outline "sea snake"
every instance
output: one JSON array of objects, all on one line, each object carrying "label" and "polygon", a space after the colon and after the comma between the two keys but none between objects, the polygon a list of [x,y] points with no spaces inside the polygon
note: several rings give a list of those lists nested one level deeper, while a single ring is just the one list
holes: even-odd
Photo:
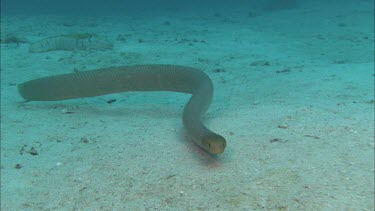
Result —
[{"label": "sea snake", "polygon": [[206,74],[199,70],[190,67],[174,65],[138,65],[134,66],[128,66],[104,68],[95,70],[45,77],[25,82],[18,85],[18,89],[21,96],[27,101],[53,101],[77,98],[97,96],[106,94],[130,91],[169,91],[193,94],[183,109],[183,123],[188,135],[195,143],[208,152],[212,154],[219,154],[223,152],[226,146],[226,141],[224,137],[211,131],[203,125],[201,119],[207,110],[211,102],[213,94],[213,85],[211,80]]},{"label": "sea snake", "polygon": [[38,41],[30,45],[29,51],[33,53],[37,53],[56,50],[64,50],[68,51],[81,50],[104,50],[113,48],[113,44],[108,41],[109,40],[102,39],[93,34],[83,33],[81,34],[72,34],[50,37]]}]

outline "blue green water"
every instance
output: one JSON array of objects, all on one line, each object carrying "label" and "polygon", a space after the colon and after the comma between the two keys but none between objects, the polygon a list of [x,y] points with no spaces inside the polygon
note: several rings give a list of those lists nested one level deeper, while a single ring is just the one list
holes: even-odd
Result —
[{"label": "blue green water", "polygon": [[[2,0],[1,5],[1,210],[374,210],[374,2],[369,0],[313,1],[291,0],[184,1],[176,0],[102,1]],[[140,65],[142,64],[169,64],[189,66],[204,71],[213,80],[214,94],[212,104],[203,119],[204,125],[227,138],[227,147],[221,155],[211,156],[191,141],[181,121],[183,108],[189,98],[188,94],[168,92],[127,92],[80,99],[46,102],[25,102],[18,92],[17,85],[36,78],[118,66]],[[83,37],[81,41],[69,40],[61,46],[50,40],[66,36]],[[46,39],[50,41],[45,50],[35,51],[35,45]],[[103,40],[111,44],[109,48],[98,45]]]}]

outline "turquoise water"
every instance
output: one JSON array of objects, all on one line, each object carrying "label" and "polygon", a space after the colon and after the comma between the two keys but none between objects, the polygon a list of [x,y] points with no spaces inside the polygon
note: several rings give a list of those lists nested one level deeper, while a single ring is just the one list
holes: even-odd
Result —
[{"label": "turquoise water", "polygon": [[[135,2],[119,1],[83,1],[6,0],[2,3],[1,24],[1,210],[374,210],[374,2],[366,0],[320,1],[266,0],[262,1],[199,1],[143,0]],[[190,96],[184,93],[164,92],[128,92],[62,101],[24,101],[18,92],[17,85],[36,78],[120,66],[141,65],[143,64],[168,64],[189,66],[201,70],[211,78],[214,86],[214,96],[211,105],[203,119],[204,125],[227,138],[227,147],[222,154],[213,156],[193,143],[181,121],[183,109]]]}]

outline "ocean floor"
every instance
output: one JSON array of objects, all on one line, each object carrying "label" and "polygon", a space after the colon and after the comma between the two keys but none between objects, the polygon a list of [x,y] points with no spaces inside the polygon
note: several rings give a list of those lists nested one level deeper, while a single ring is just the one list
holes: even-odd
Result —
[{"label": "ocean floor", "polygon": [[[360,1],[360,4],[326,8],[312,7],[278,11],[257,15],[214,13],[204,15],[184,14],[132,16],[80,17],[46,16],[2,16],[1,74],[1,210],[374,210],[374,6],[372,1]],[[40,77],[107,67],[151,63],[184,65],[201,69],[212,78],[215,88],[214,99],[204,121],[210,129],[226,137],[228,143],[226,152],[213,158],[191,142],[184,131],[181,120],[182,110],[190,95],[180,93],[154,92],[122,93],[90,98],[49,102],[24,102],[17,92],[17,84]],[[71,33],[94,33],[114,43],[113,50],[29,52],[29,44],[44,38]]]}]

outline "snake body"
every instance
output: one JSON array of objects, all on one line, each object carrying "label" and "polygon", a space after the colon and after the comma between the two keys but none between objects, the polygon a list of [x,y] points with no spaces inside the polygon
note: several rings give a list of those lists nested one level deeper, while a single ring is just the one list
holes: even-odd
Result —
[{"label": "snake body", "polygon": [[72,51],[77,50],[104,50],[113,48],[113,44],[106,40],[102,39],[95,35],[86,33],[81,34],[73,34],[65,35],[50,37],[38,41],[30,45],[29,51],[33,53],[37,53],[58,50]]},{"label": "snake body", "polygon": [[210,105],[213,94],[213,85],[211,80],[206,74],[199,70],[190,67],[174,65],[137,65],[135,66],[129,66],[105,68],[89,71],[45,77],[29,81],[18,85],[18,89],[21,96],[28,101],[53,101],[96,96],[114,93],[132,91],[169,91],[187,93],[192,94],[183,111],[183,122],[188,134],[196,144],[207,151],[212,154],[219,154],[223,152],[226,146],[226,140],[220,135],[213,132],[204,126],[201,119]]}]

